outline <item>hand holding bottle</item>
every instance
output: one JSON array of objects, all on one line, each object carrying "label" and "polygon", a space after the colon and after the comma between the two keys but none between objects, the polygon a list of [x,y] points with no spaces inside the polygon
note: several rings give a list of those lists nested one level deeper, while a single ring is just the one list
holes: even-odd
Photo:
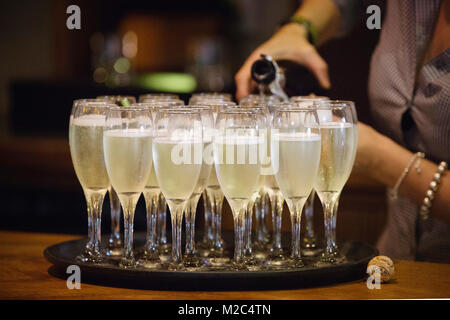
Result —
[{"label": "hand holding bottle", "polygon": [[254,61],[260,58],[260,54],[266,54],[271,56],[277,60],[290,60],[296,62],[310,70],[317,78],[321,86],[325,88],[330,88],[330,82],[328,72],[328,67],[326,63],[318,53],[315,47],[308,42],[306,28],[301,25],[294,23],[289,23],[278,30],[273,36],[254,51],[245,62],[235,77],[236,85],[237,89],[235,97],[239,100],[250,93],[255,85],[252,81],[251,76],[251,67]]}]

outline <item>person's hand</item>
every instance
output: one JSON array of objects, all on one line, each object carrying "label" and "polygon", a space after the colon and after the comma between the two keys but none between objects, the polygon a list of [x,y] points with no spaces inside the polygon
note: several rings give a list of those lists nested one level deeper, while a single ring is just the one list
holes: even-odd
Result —
[{"label": "person's hand", "polygon": [[379,148],[383,143],[382,141],[385,136],[384,136],[371,127],[361,122],[358,122],[358,141],[357,152],[353,169],[352,175],[357,175],[363,177],[372,178],[376,172],[377,161],[379,154]]},{"label": "person's hand", "polygon": [[271,56],[276,60],[289,60],[294,61],[308,68],[317,78],[322,87],[326,88],[330,88],[330,83],[327,64],[318,53],[314,46],[309,43],[307,39],[307,35],[305,27],[295,23],[290,23],[280,28],[270,39],[255,50],[249,57],[237,73],[235,79],[237,89],[236,94],[237,101],[250,93],[255,85],[251,78],[251,67],[254,61],[260,58],[260,54],[266,54]]}]

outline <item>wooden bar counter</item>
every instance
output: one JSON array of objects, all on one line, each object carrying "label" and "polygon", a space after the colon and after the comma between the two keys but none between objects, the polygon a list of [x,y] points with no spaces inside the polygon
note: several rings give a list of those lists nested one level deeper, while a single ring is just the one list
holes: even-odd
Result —
[{"label": "wooden bar counter", "polygon": [[53,244],[78,238],[77,236],[18,232],[0,231],[0,299],[149,299],[153,300],[232,299],[284,299],[288,300],[311,299],[398,299],[421,298],[450,298],[450,265],[445,264],[405,261],[396,261],[396,277],[392,283],[382,284],[380,289],[368,289],[365,281],[360,281],[324,287],[290,290],[198,292],[186,291],[159,291],[141,290],[106,287],[82,283],[79,290],[69,290],[66,286],[66,281],[53,277],[47,272],[51,265],[43,256],[44,249]]}]

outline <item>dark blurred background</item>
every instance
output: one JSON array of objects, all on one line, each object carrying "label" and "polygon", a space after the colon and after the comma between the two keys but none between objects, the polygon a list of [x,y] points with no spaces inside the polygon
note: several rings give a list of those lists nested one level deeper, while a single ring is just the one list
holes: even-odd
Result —
[{"label": "dark blurred background", "polygon": [[[18,1],[1,1],[0,6],[0,29],[2,44],[0,51],[0,215],[0,229],[7,229],[67,233],[86,233],[86,220],[84,197],[73,170],[68,145],[68,120],[73,100],[107,94],[138,94],[152,92],[176,92],[186,101],[192,92],[209,91],[235,92],[233,77],[245,59],[259,44],[268,39],[280,23],[294,13],[300,2],[295,0],[204,0],[188,1],[176,0],[154,1],[121,0],[113,1],[22,0]],[[332,87],[329,97],[355,100],[360,121],[371,123],[367,93],[367,82],[370,57],[379,37],[379,31],[367,29],[365,25],[367,16],[362,12],[360,20],[349,35],[326,44],[319,50],[329,65]],[[360,240],[375,244],[385,220],[384,189],[353,176],[342,197],[338,226],[338,236],[342,239]],[[67,6],[77,4],[81,10],[81,30],[68,30],[66,26]],[[139,203],[135,225],[138,230],[143,230],[145,216],[143,203]],[[103,217],[105,231],[109,230],[109,206],[105,205]],[[227,209],[224,214],[225,226],[232,227],[231,213]],[[379,5],[384,13],[384,1],[369,1]],[[317,214],[317,223],[321,233],[321,216]],[[316,200],[316,210],[320,213],[320,204]]]}]

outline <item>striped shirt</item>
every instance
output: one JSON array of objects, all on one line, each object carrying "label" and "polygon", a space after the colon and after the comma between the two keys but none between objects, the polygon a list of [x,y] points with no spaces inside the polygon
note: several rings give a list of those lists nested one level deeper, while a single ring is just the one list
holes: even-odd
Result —
[{"label": "striped shirt", "polygon": [[[389,0],[387,4],[386,13],[381,30],[380,39],[372,57],[369,78],[369,95],[374,123],[377,130],[413,152],[423,151],[427,158],[435,162],[445,161],[450,162],[450,47],[417,70],[417,68],[431,38],[440,7],[441,0]],[[441,221],[432,218],[426,221],[419,220],[419,207],[406,198],[400,197],[394,201],[388,199],[388,215],[387,224],[378,244],[381,253],[399,259],[435,261],[450,263],[450,226]],[[347,33],[357,16],[355,12],[362,8],[360,0],[335,0],[343,18],[341,34]]]}]

